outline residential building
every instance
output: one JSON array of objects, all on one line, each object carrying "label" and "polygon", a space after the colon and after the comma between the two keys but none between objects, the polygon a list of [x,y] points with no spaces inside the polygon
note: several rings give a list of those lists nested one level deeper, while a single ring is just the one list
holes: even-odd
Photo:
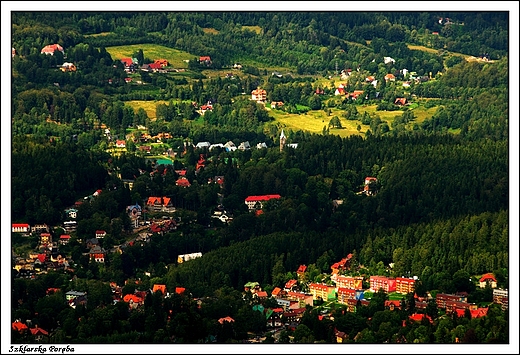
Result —
[{"label": "residential building", "polygon": [[243,151],[251,149],[251,147],[249,141],[243,141],[245,142],[241,142],[237,149]]},{"label": "residential building", "polygon": [[467,309],[471,311],[473,310],[477,310],[478,306],[476,304],[467,302],[467,296],[460,294],[446,294],[438,293],[436,296],[436,303],[438,308],[446,310],[446,313],[451,313],[459,309],[463,310]]},{"label": "residential building", "polygon": [[95,233],[95,237],[101,239],[105,237],[107,233],[105,232],[107,231],[101,230],[96,230]]},{"label": "residential building", "polygon": [[296,301],[299,308],[300,307],[304,307],[307,305],[313,306],[313,304],[314,298],[312,294],[302,293],[304,292],[298,292],[288,291],[286,297],[287,300],[292,301]]},{"label": "residential building", "polygon": [[154,284],[153,286],[152,293],[159,291],[163,294],[163,296],[167,295],[167,290],[166,285],[162,284]]},{"label": "residential building", "polygon": [[364,291],[359,289],[352,289],[343,287],[339,287],[337,293],[337,301],[342,304],[347,304],[349,299],[350,300],[360,300],[364,298]]},{"label": "residential building", "polygon": [[502,310],[508,309],[508,290],[506,289],[495,289],[497,288],[493,289],[493,302],[502,305]]},{"label": "residential building", "polygon": [[149,207],[148,208],[154,211],[169,211],[173,206],[171,199],[171,198],[163,196],[163,197],[150,196],[145,204]]},{"label": "residential building", "polygon": [[199,63],[201,64],[210,65],[212,63],[211,58],[210,56],[200,56],[199,59]]},{"label": "residential building", "polygon": [[15,233],[30,233],[30,225],[25,223],[13,223],[12,226],[12,232]]},{"label": "residential building", "polygon": [[335,276],[333,281],[336,283],[336,286],[339,290],[339,288],[343,288],[359,290],[363,288],[363,277],[360,276],[356,277],[340,275],[333,275]]},{"label": "residential building", "polygon": [[68,244],[69,241],[71,237],[71,236],[67,234],[65,235],[61,235],[60,238],[60,243],[61,245],[65,245]]},{"label": "residential building", "polygon": [[396,280],[393,278],[391,278],[383,276],[371,276],[370,279],[370,289],[372,292],[376,292],[380,290],[381,289],[383,289],[386,293],[395,292],[396,288]]},{"label": "residential building", "polygon": [[299,289],[298,285],[298,281],[294,279],[290,279],[292,280],[287,281],[284,287],[284,290],[287,291],[295,291],[295,287],[297,289]]},{"label": "residential building", "polygon": [[271,195],[267,195],[249,196],[245,199],[245,203],[248,207],[249,211],[255,210],[256,208],[261,209],[263,208],[263,203],[272,199],[279,199],[282,197],[281,196],[277,194],[273,194]]},{"label": "residential building", "polygon": [[66,292],[65,297],[66,295],[66,300],[69,301],[77,297],[84,296],[86,296],[86,292],[82,292],[73,290],[69,290],[71,291]]},{"label": "residential building", "polygon": [[105,250],[98,245],[95,246],[90,249],[89,255],[90,259],[90,260],[94,260],[96,262],[100,263],[104,263],[106,254]]},{"label": "residential building", "polygon": [[258,88],[251,92],[251,100],[255,101],[259,103],[265,103],[267,98],[266,90]]},{"label": "residential building", "polygon": [[72,63],[68,62],[64,62],[60,68],[61,71],[64,72],[71,72],[76,71],[76,66]]},{"label": "residential building", "polygon": [[324,301],[335,299],[335,286],[331,285],[321,284],[311,283],[309,286],[309,290],[312,295],[313,295],[313,299],[316,300],[320,299]]},{"label": "residential building", "polygon": [[388,74],[386,74],[384,78],[386,82],[391,81],[395,81],[395,79],[396,79],[394,74],[390,73]]},{"label": "residential building", "polygon": [[397,277],[395,280],[396,282],[396,292],[402,294],[407,294],[415,291],[415,280],[412,278]]},{"label": "residential building", "polygon": [[50,233],[41,233],[40,236],[40,245],[47,245],[52,243],[52,237]]},{"label": "residential building", "polygon": [[50,44],[42,48],[41,53],[42,54],[50,55],[54,55],[55,52],[58,51],[62,52],[63,55],[64,51],[64,50],[62,46],[58,44]]},{"label": "residential building", "polygon": [[180,176],[176,181],[176,186],[186,187],[190,187],[191,185],[191,184],[187,178],[183,176]]},{"label": "residential building", "polygon": [[497,286],[497,281],[493,273],[489,273],[482,275],[482,276],[479,281],[479,284],[480,288],[484,288],[488,285],[492,288],[496,288]]},{"label": "residential building", "polygon": [[394,102],[395,105],[404,106],[408,103],[407,99],[405,98],[396,98]]}]

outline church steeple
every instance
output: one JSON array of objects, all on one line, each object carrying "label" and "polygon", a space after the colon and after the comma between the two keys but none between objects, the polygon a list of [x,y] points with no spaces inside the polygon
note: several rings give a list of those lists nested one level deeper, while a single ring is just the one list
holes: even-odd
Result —
[{"label": "church steeple", "polygon": [[280,152],[284,151],[283,150],[283,148],[286,142],[286,138],[287,139],[284,133],[283,128],[280,136]]}]

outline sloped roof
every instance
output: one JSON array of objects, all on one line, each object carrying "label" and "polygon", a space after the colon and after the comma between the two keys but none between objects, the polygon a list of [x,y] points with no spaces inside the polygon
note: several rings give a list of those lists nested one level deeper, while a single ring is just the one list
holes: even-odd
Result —
[{"label": "sloped roof", "polygon": [[28,329],[28,326],[25,324],[19,321],[16,321],[12,323],[12,329],[16,330],[20,332],[21,332]]},{"label": "sloped roof", "polygon": [[45,330],[41,328],[37,327],[35,328],[31,328],[30,330],[33,336],[34,335],[46,335],[46,337],[49,333]]},{"label": "sloped roof", "polygon": [[493,273],[489,273],[482,275],[482,276],[479,281],[480,282],[484,282],[489,280],[495,282],[497,281]]},{"label": "sloped roof", "polygon": [[164,294],[166,294],[166,285],[162,284],[154,284],[153,287],[152,292],[155,293],[156,291],[160,291]]},{"label": "sloped roof", "polygon": [[133,294],[128,294],[123,297],[123,301],[129,303],[131,301],[135,303],[142,303],[143,301],[143,299],[142,298],[137,296]]},{"label": "sloped roof", "polygon": [[289,280],[285,285],[285,288],[288,289],[292,288],[297,282],[297,280],[293,279]]},{"label": "sloped roof", "polygon": [[235,320],[229,316],[221,318],[217,321],[221,324],[223,324],[225,322],[235,322]]}]

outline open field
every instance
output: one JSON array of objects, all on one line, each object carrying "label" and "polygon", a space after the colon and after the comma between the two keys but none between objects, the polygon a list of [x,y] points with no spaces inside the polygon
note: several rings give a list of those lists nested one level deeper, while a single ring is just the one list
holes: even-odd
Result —
[{"label": "open field", "polygon": [[[302,114],[292,114],[277,110],[270,110],[269,114],[284,126],[295,131],[300,130],[307,131],[313,133],[322,134],[324,126],[328,126],[330,119],[339,112],[332,111],[329,117],[323,110],[312,110]],[[343,128],[342,129],[330,128],[329,133],[343,137],[346,137],[355,134],[359,134],[356,128],[360,121],[353,121],[341,120]],[[366,132],[366,127],[361,133]]]},{"label": "open field", "polygon": [[133,108],[136,113],[139,108],[143,108],[151,120],[155,120],[156,118],[156,106],[161,103],[167,104],[170,102],[164,100],[150,101],[136,100],[132,100],[134,101],[129,101],[125,102],[125,105],[127,105]]},{"label": "open field", "polygon": [[143,50],[144,57],[152,60],[157,59],[166,59],[173,68],[188,68],[188,63],[183,60],[189,60],[199,56],[182,51],[176,49],[154,44],[135,44],[133,45],[115,46],[106,48],[107,52],[111,55],[113,59],[120,59],[126,57],[131,57],[133,53],[137,52],[139,49]]},{"label": "open field", "polygon": [[[337,116],[339,117],[343,128],[334,128],[330,127],[329,134],[333,134],[342,137],[346,137],[358,134],[364,135],[369,128],[369,126],[361,124],[359,120],[346,120],[341,117],[344,111],[332,108],[329,116],[322,110],[311,110],[304,114],[292,114],[277,110],[268,109],[270,116],[274,117],[276,121],[282,124],[283,126],[293,130],[301,130],[319,134],[323,133],[323,127],[328,125],[332,117]],[[358,111],[361,115],[365,112],[372,114],[376,114],[391,127],[392,123],[396,117],[402,115],[403,111],[399,110],[395,111],[376,111],[377,105],[368,105],[356,106]],[[412,110],[416,118],[407,128],[411,129],[414,123],[420,124],[427,118],[431,117],[437,109],[437,106],[427,109],[422,106],[418,106]],[[357,125],[361,125],[361,131],[357,130]]]},{"label": "open field", "polygon": [[100,33],[93,34],[87,35],[83,36],[85,37],[94,37],[105,36],[111,34],[111,32],[102,32]]},{"label": "open field", "polygon": [[202,29],[205,34],[218,34],[219,32],[219,31],[213,28],[204,28]]},{"label": "open field", "polygon": [[260,34],[262,32],[262,28],[259,26],[242,26],[242,29],[247,30],[249,30],[255,32],[256,34]]}]

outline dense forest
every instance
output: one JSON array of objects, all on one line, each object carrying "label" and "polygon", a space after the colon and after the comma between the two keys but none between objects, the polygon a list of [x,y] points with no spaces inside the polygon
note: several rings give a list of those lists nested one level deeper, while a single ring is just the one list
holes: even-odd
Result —
[{"label": "dense forest", "polygon": [[[413,294],[403,296],[404,307],[398,311],[385,310],[386,293],[375,292],[369,305],[353,313],[338,305],[327,320],[309,306],[296,330],[283,330],[276,343],[336,343],[335,330],[347,333],[351,343],[509,343],[509,313],[492,302],[492,291],[467,280],[493,272],[500,288],[509,289],[509,16],[506,12],[12,12],[11,113],[11,222],[57,226],[51,233],[59,238],[66,209],[101,188],[103,193],[78,207],[77,228],[59,251],[73,259],[74,271],[50,271],[33,278],[19,278],[13,268],[10,318],[27,320],[53,332],[49,343],[175,343],[240,342],[267,329],[265,317],[251,306],[278,307],[274,299],[260,300],[242,292],[245,283],[256,280],[268,292],[294,278],[299,265],[307,265],[306,282],[330,282],[330,265],[352,252],[358,275],[417,276],[416,295],[467,292],[471,302],[490,305],[485,318],[440,316],[434,306],[425,309],[434,322],[406,322],[415,311]],[[184,76],[142,72],[139,77],[149,90],[127,85],[124,65],[106,50],[111,46],[154,44],[194,54]],[[267,90],[267,102],[284,101],[284,112],[304,115],[313,110],[340,112],[336,120],[355,121],[366,133],[340,137],[328,125],[321,134],[284,127],[265,107],[249,99],[249,93],[259,86]],[[175,206],[178,229],[153,234],[147,243],[128,244],[122,253],[111,248],[133,238],[127,205],[145,204],[149,196],[168,196]],[[143,156],[137,146],[140,126],[152,136],[165,132],[171,133],[153,152],[171,149],[176,155],[171,169]],[[170,291],[182,286],[187,292],[165,298],[159,293],[147,293],[142,309],[130,310],[125,302],[113,302],[110,282],[123,286],[123,296],[164,284]],[[322,85],[323,80],[353,67],[346,91],[365,90],[364,97],[355,101],[334,96],[334,85]],[[90,260],[84,244],[98,230],[108,231],[101,245],[110,251],[102,265]],[[282,198],[265,204],[261,214],[250,213],[243,201],[250,195],[279,194]],[[412,109],[396,106],[396,98],[404,97],[436,111],[419,122]],[[193,144],[201,142],[250,142],[251,150],[202,149]],[[404,80],[403,67],[424,79],[405,89],[383,79],[389,72]],[[39,236],[22,237],[12,233],[13,250],[38,251]],[[88,291],[88,305],[70,308],[65,301],[66,290]],[[155,117],[128,104],[134,99],[154,103]],[[211,217],[218,205],[234,215],[230,224]],[[373,196],[361,193],[367,176],[378,178]],[[48,56],[39,52],[42,47],[58,42],[65,50]],[[246,63],[239,76],[209,75],[229,71],[235,63]],[[12,331],[11,343],[34,343],[30,336]],[[278,148],[281,129],[298,148]],[[202,252],[203,257],[180,264],[177,255]],[[202,116],[193,104],[211,102],[214,108]],[[286,67],[291,74],[279,78],[270,74],[272,67]],[[114,154],[114,140],[126,140],[126,152]],[[68,72],[57,69],[66,61],[75,63],[78,71]],[[187,188],[175,184],[182,171],[192,184]],[[139,65],[152,62],[145,52],[137,51]],[[450,52],[488,59],[470,62]],[[195,55],[211,56],[211,65],[201,64]],[[222,186],[207,183],[217,175],[225,178]],[[366,85],[368,74],[378,79],[378,86]],[[367,105],[378,105],[375,113],[360,112]],[[382,113],[400,111],[390,123]],[[215,320],[229,316],[236,322],[220,324]],[[203,155],[206,163],[200,170],[196,161]],[[385,57],[395,58],[391,64],[382,63]],[[255,149],[258,143],[266,143],[267,149]],[[49,296],[49,287],[62,290]],[[104,129],[109,127],[112,137],[108,139]],[[276,341],[268,335],[265,342]]]}]

